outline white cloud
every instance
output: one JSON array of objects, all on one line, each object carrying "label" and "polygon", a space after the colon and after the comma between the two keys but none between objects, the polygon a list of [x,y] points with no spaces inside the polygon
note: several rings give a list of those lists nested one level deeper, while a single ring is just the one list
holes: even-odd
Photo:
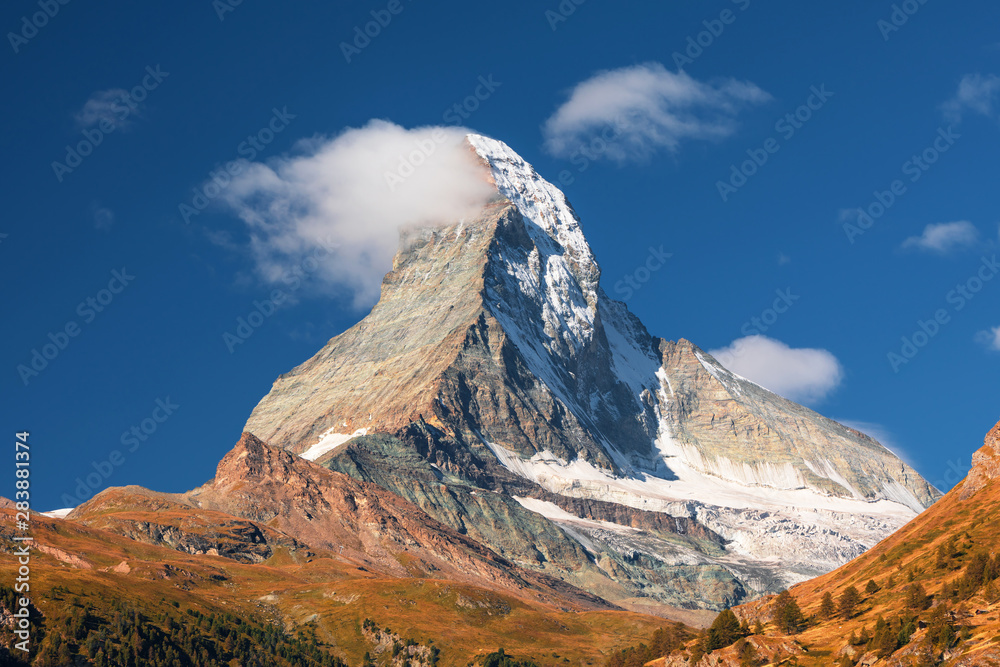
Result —
[{"label": "white cloud", "polygon": [[988,330],[977,333],[976,337],[976,341],[986,346],[995,351],[1000,351],[1000,326],[992,327]]},{"label": "white cloud", "polygon": [[980,236],[976,227],[970,221],[956,221],[946,223],[930,224],[926,226],[921,235],[908,238],[902,244],[903,249],[915,249],[945,254],[974,245]]},{"label": "white cloud", "polygon": [[1000,90],[1000,78],[995,75],[968,74],[963,77],[954,96],[942,106],[945,117],[952,122],[958,122],[962,120],[964,112],[970,110],[985,116],[993,117],[995,113],[996,98]]},{"label": "white cloud", "polygon": [[899,446],[891,432],[884,426],[880,424],[868,422],[851,420],[835,420],[840,423],[863,433],[876,440],[899,458],[912,467],[915,467],[914,463],[909,455],[903,448]]},{"label": "white cloud", "polygon": [[81,109],[74,115],[77,125],[81,128],[88,128],[96,126],[103,120],[110,122],[116,127],[125,127],[130,115],[136,114],[136,109],[129,106],[129,93],[122,89],[110,89],[93,93]]},{"label": "white cloud", "polygon": [[841,384],[844,374],[841,364],[832,353],[824,349],[792,348],[781,341],[758,335],[736,339],[727,347],[710,351],[711,355],[728,369],[788,399],[803,403],[815,403],[821,401]]},{"label": "white cloud", "polygon": [[684,72],[675,73],[667,70],[662,64],[654,62],[597,73],[574,87],[568,98],[543,125],[546,150],[559,157],[569,157],[592,140],[612,138],[603,151],[595,148],[590,152],[619,162],[645,158],[660,148],[675,152],[682,140],[717,140],[731,135],[737,128],[736,117],[743,108],[770,100],[771,96],[752,83],[729,79],[707,82],[697,81]]},{"label": "white cloud", "polygon": [[[356,308],[370,305],[377,299],[381,278],[391,267],[391,259],[398,248],[401,229],[449,223],[475,215],[495,190],[485,181],[485,172],[477,165],[472,150],[464,144],[465,131],[456,128],[428,127],[408,130],[387,121],[373,120],[361,128],[350,128],[334,138],[316,138],[298,143],[299,155],[249,165],[224,192],[224,199],[246,224],[258,273],[267,282],[279,283],[296,267],[306,266],[318,250],[336,248],[332,254],[324,251],[319,267],[311,274],[318,286],[351,294]],[[399,183],[386,174],[406,173],[405,164],[418,165]]]}]

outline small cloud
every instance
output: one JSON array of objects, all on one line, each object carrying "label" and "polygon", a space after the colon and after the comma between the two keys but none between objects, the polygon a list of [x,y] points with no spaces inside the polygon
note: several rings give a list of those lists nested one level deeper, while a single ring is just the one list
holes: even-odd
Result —
[{"label": "small cloud", "polygon": [[117,128],[127,127],[130,117],[136,114],[135,103],[129,104],[130,100],[129,93],[122,89],[110,89],[93,93],[84,105],[74,116],[77,125],[82,129],[87,129],[98,125],[103,121],[107,121]]},{"label": "small cloud", "polygon": [[683,140],[718,140],[733,134],[737,128],[736,117],[744,108],[769,101],[772,97],[754,84],[729,78],[702,83],[683,72],[670,72],[660,63],[654,62],[597,73],[574,87],[568,98],[543,125],[546,150],[558,157],[569,157],[599,138],[606,148],[590,151],[618,162],[645,159],[658,150],[676,151]]},{"label": "small cloud", "polygon": [[[385,120],[372,120],[362,128],[350,128],[334,138],[315,138],[297,144],[301,154],[248,165],[230,184],[221,199],[243,220],[249,239],[249,251],[254,260],[258,277],[269,283],[285,282],[295,272],[308,274],[311,285],[334,292],[352,294],[355,307],[362,308],[377,300],[383,275],[390,269],[403,229],[452,223],[475,216],[496,190],[486,181],[483,167],[476,162],[460,128],[424,127],[409,130]],[[208,240],[223,246],[233,241],[231,236],[210,235]]]},{"label": "small cloud", "polygon": [[893,434],[884,426],[880,424],[868,422],[851,420],[835,420],[840,423],[863,433],[874,439],[904,462],[911,467],[915,467],[913,460],[905,450],[899,446]]},{"label": "small cloud", "polygon": [[101,231],[107,232],[113,227],[115,220],[115,214],[111,209],[104,207],[98,202],[93,202],[90,207],[93,223],[95,228]]},{"label": "small cloud", "polygon": [[976,340],[977,342],[986,346],[991,350],[1000,351],[1000,326],[997,326],[985,331],[982,331],[976,334]]},{"label": "small cloud", "polygon": [[754,335],[735,340],[727,347],[709,351],[711,355],[728,369],[788,399],[802,403],[816,403],[822,401],[841,384],[844,374],[842,365],[832,353],[825,349],[793,348],[780,341],[760,335]]},{"label": "small cloud", "polygon": [[942,105],[942,110],[946,119],[952,122],[960,122],[965,112],[970,111],[989,117],[994,117],[997,97],[1000,92],[1000,78],[995,75],[968,74],[961,79],[956,93],[952,98]]},{"label": "small cloud", "polygon": [[969,221],[956,221],[946,223],[930,224],[925,227],[921,235],[908,238],[902,243],[902,249],[915,249],[942,254],[946,254],[975,245],[979,237],[979,233],[976,227]]},{"label": "small cloud", "polygon": [[792,261],[790,257],[783,252],[779,252],[777,259],[777,262],[779,266],[787,265]]}]

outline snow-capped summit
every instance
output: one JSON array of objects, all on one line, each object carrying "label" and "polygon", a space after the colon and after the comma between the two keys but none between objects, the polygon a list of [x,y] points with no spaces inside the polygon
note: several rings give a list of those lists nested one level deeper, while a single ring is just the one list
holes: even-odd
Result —
[{"label": "snow-capped summit", "polygon": [[504,143],[476,134],[466,138],[498,194],[476,218],[411,234],[384,280],[380,301],[360,323],[329,341],[314,357],[278,379],[250,417],[245,430],[334,469],[380,485],[416,503],[434,517],[521,564],[541,569],[619,604],[720,607],[828,570],[860,554],[935,500],[939,494],[912,469],[872,439],[738,377],[689,341],[670,342],[650,335],[636,317],[602,291],[598,266],[567,197]]}]

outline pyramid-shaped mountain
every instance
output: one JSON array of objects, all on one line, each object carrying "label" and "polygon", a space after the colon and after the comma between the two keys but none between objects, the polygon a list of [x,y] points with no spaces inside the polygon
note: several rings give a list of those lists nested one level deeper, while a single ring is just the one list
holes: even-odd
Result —
[{"label": "pyramid-shaped mountain", "polygon": [[505,144],[483,136],[468,135],[470,159],[497,191],[476,217],[408,233],[382,285],[380,301],[360,323],[329,341],[314,357],[279,378],[251,414],[244,430],[265,442],[400,495],[442,523],[521,565],[559,578],[623,606],[651,611],[671,606],[719,608],[822,574],[861,554],[935,501],[941,495],[911,468],[872,438],[776,395],[732,373],[691,342],[658,339],[621,303],[608,298],[599,284],[600,270],[567,197]]}]

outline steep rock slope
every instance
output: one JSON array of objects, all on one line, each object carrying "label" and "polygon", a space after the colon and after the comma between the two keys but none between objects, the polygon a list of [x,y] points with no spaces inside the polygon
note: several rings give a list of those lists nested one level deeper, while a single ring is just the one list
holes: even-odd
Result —
[{"label": "steep rock slope", "polygon": [[[717,607],[827,571],[863,552],[935,500],[939,494],[908,466],[875,441],[732,374],[692,343],[655,339],[623,305],[608,298],[599,285],[600,271],[566,197],[502,142],[470,134],[470,153],[498,193],[476,218],[411,232],[384,280],[380,300],[365,319],[330,341],[316,356],[280,378],[251,414],[245,429],[267,441],[400,494],[455,530],[467,531],[502,554],[624,603],[657,602]],[[683,520],[670,534],[634,524],[642,512]],[[376,435],[395,438],[390,457]]]}]

